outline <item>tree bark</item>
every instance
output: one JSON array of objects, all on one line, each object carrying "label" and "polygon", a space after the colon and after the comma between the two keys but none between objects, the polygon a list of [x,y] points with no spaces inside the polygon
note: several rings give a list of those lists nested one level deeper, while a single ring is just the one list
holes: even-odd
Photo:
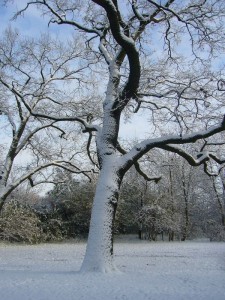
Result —
[{"label": "tree bark", "polygon": [[215,192],[218,205],[221,217],[221,224],[225,229],[225,210],[224,206],[225,206],[223,202],[225,198],[225,192],[224,194],[225,188],[224,190],[225,184],[224,185],[224,180],[221,176],[221,178],[223,189],[223,195],[221,196],[218,191],[217,184],[216,186],[215,178],[212,179],[213,187]]},{"label": "tree bark", "polygon": [[181,241],[185,241],[186,240],[188,236],[189,226],[189,200],[188,189],[187,185],[185,181],[185,179],[184,164],[182,167],[182,186],[184,198],[184,202],[185,206],[184,210],[185,216],[185,222],[183,231]]},{"label": "tree bark", "polygon": [[0,213],[2,209],[6,199],[7,195],[5,188],[5,186],[1,183],[1,179],[0,182]]},{"label": "tree bark", "polygon": [[186,240],[188,235],[189,221],[189,207],[188,207],[189,205],[187,197],[185,195],[185,223],[183,232],[182,236],[181,241],[185,241]]},{"label": "tree bark", "polygon": [[4,198],[0,197],[0,213],[2,209],[4,204],[5,200]]},{"label": "tree bark", "polygon": [[110,163],[106,163],[103,167],[100,174],[96,191],[93,204],[91,220],[90,227],[86,252],[83,263],[81,267],[81,272],[91,271],[108,272],[113,271],[116,269],[113,262],[113,236],[114,222],[117,205],[120,186],[122,178],[118,174],[118,170]]}]

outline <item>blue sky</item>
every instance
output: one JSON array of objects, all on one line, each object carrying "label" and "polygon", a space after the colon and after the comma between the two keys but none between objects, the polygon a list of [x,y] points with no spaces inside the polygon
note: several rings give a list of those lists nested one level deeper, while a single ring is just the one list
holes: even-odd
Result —
[{"label": "blue sky", "polygon": [[37,36],[44,32],[49,31],[54,34],[60,38],[65,39],[68,34],[68,30],[71,32],[70,28],[66,26],[60,26],[54,25],[48,26],[48,18],[41,16],[41,12],[34,6],[30,6],[29,9],[15,20],[13,20],[13,16],[15,15],[17,11],[26,7],[26,0],[19,0],[9,1],[6,7],[3,4],[4,0],[0,0],[0,31],[4,31],[8,26],[15,28],[17,28],[22,35],[31,36]]},{"label": "blue sky", "polygon": [[12,19],[14,15],[17,11],[25,6],[26,1],[22,0],[15,0],[13,4],[13,2],[9,2],[6,7],[4,6],[3,5],[3,0],[0,0],[1,5],[0,16],[0,27],[2,31],[7,27],[10,25],[10,26],[18,28],[21,31],[26,35],[32,35],[37,34],[45,25],[46,27],[47,22],[45,22],[43,18],[40,18],[40,14],[36,9],[35,11],[34,7],[29,9],[24,16],[20,17],[15,21],[16,20],[13,21]]}]

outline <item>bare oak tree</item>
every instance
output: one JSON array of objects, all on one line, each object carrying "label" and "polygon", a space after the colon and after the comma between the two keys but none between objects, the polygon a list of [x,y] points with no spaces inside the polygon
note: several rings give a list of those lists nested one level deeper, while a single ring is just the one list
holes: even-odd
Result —
[{"label": "bare oak tree", "polygon": [[[89,134],[87,149],[92,162],[99,165],[100,172],[93,204],[91,222],[86,253],[81,270],[86,271],[92,270],[106,272],[114,269],[113,256],[113,229],[121,183],[126,172],[133,166],[149,180],[158,180],[154,175],[153,179],[142,171],[139,162],[140,158],[153,149],[159,148],[177,153],[194,166],[205,164],[210,160],[214,160],[218,163],[224,162],[210,151],[200,151],[195,157],[182,148],[182,144],[194,143],[198,140],[208,140],[212,136],[225,130],[225,120],[222,113],[224,94],[223,90],[218,88],[218,83],[224,76],[216,66],[216,59],[224,50],[224,23],[225,3],[221,0],[196,0],[192,1],[164,0],[132,0],[127,1],[105,0],[80,1],[30,0],[24,9],[18,12],[17,17],[27,11],[31,5],[35,5],[49,21],[49,23],[74,27],[74,34],[82,39],[81,46],[84,52],[91,53],[96,62],[93,70],[100,86],[100,91],[104,96],[100,118],[91,113],[88,121],[77,115],[70,114],[71,120],[80,123],[84,132]],[[148,135],[135,145],[124,149],[119,138],[119,130],[124,116],[132,121],[133,115],[138,113],[149,120]],[[62,114],[58,117],[54,110],[46,112],[44,104],[34,108],[30,102],[22,102],[32,116],[43,120],[62,121],[69,118]],[[82,94],[77,94],[73,104],[91,88],[88,81]],[[92,139],[95,135],[97,160],[89,150],[93,148]],[[91,102],[95,102],[96,92],[96,85],[92,92]],[[22,98],[13,85],[11,89],[21,100]]]},{"label": "bare oak tree", "polygon": [[[89,62],[82,65],[81,51],[78,47],[79,43],[74,41],[73,46],[66,48],[62,48],[60,43],[46,35],[44,35],[37,40],[20,37],[19,33],[9,28],[6,31],[0,42],[0,83],[1,97],[0,101],[1,135],[4,142],[4,146],[1,152],[0,173],[0,211],[7,197],[23,182],[28,181],[32,187],[43,182],[51,182],[53,167],[63,168],[77,174],[82,174],[89,176],[90,171],[80,170],[80,161],[78,166],[78,153],[74,146],[72,150],[69,146],[69,142],[71,134],[71,130],[78,132],[75,126],[71,127],[66,133],[64,128],[55,120],[42,119],[32,115],[32,111],[41,107],[41,112],[54,112],[54,108],[48,104],[52,102],[57,103],[58,99],[67,96],[67,101],[62,102],[58,109],[54,113],[59,115],[65,105],[69,110],[74,111],[69,104],[71,97],[73,97],[73,91],[67,87],[70,93],[66,93],[63,86],[60,82],[64,81],[75,80],[82,82],[82,71],[88,66]],[[70,71],[69,64],[73,62],[76,64],[76,58],[79,58],[79,63],[76,68]],[[73,134],[73,141],[80,135],[77,132],[77,137]],[[69,121],[75,119],[70,116]],[[66,141],[67,148],[63,147]]]}]

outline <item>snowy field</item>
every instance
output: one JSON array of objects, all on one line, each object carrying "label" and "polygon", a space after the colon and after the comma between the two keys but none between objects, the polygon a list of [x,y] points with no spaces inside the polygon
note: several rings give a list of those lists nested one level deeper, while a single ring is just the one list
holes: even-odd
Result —
[{"label": "snowy field", "polygon": [[113,299],[130,300],[163,300],[181,300],[186,299],[199,300],[204,299],[225,300],[225,243],[197,242],[150,242],[134,240],[135,241],[120,241],[115,244],[115,262],[121,272],[105,274],[82,274],[78,272],[84,255],[85,243],[46,244],[30,246],[0,244],[0,300],[71,300],[76,299],[95,300],[109,300]]}]

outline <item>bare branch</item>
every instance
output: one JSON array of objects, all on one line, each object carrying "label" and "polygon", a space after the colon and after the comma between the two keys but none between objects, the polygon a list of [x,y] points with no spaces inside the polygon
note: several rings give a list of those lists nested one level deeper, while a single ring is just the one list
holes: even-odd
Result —
[{"label": "bare branch", "polygon": [[59,14],[51,5],[47,3],[48,2],[44,0],[42,1],[29,1],[24,9],[19,10],[14,16],[13,19],[15,19],[19,16],[23,14],[28,8],[30,6],[34,4],[37,5],[42,5],[46,7],[52,14],[52,15],[57,18],[55,20],[51,19],[49,23],[53,23],[70,25],[75,27],[85,32],[89,33],[96,34],[99,36],[101,36],[101,32],[95,29],[86,27],[81,24],[74,21],[65,19],[64,13],[62,10],[62,15]]},{"label": "bare branch", "polygon": [[12,184],[5,187],[5,195],[6,197],[17,187],[23,182],[27,180],[34,186],[35,184],[33,180],[32,181],[32,176],[42,170],[51,167],[59,167],[67,171],[71,172],[75,174],[82,174],[85,176],[91,181],[91,177],[87,174],[90,173],[92,173],[92,170],[80,170],[80,168],[79,168],[71,162],[63,160],[55,160],[57,161],[52,161],[34,168],[31,170],[26,174],[22,176]]},{"label": "bare branch", "polygon": [[62,138],[66,133],[60,128],[54,125],[55,121],[49,124],[38,127],[34,130],[28,133],[22,140],[19,144],[15,153],[16,156],[25,146],[30,139],[31,141],[31,139],[35,134],[44,129],[49,128],[51,127],[56,129],[60,131],[61,133],[60,137]]},{"label": "bare branch", "polygon": [[162,177],[163,176],[158,176],[152,177],[154,176],[149,177],[145,172],[144,173],[142,169],[141,171],[140,164],[137,162],[135,162],[134,165],[137,172],[147,181],[155,181],[155,183],[158,183]]},{"label": "bare branch", "polygon": [[153,148],[167,147],[169,143],[170,144],[184,144],[196,142],[198,140],[206,138],[211,136],[217,133],[219,133],[225,130],[225,120],[223,120],[219,125],[211,127],[207,130],[201,131],[195,133],[183,135],[172,136],[164,137],[153,139],[145,140],[137,145],[126,154],[122,157],[126,160],[125,164],[128,168],[142,156]]},{"label": "bare branch", "polygon": [[90,151],[90,147],[93,135],[92,132],[89,132],[89,136],[87,144],[87,153],[89,158],[93,165],[97,167],[99,170],[99,167],[94,161],[91,155]]},{"label": "bare branch", "polygon": [[81,123],[84,127],[85,128],[83,132],[94,131],[98,131],[98,126],[88,124],[86,121],[81,118],[77,117],[67,117],[63,116],[61,117],[48,115],[40,113],[33,111],[31,107],[28,105],[24,99],[23,95],[13,87],[12,87],[0,78],[0,82],[5,86],[14,94],[21,99],[22,102],[25,106],[32,116],[57,121],[55,122],[66,121],[75,121]]},{"label": "bare branch", "polygon": [[100,41],[100,43],[99,48],[101,52],[104,57],[107,64],[110,65],[111,61],[112,63],[112,58],[110,54],[105,46],[105,44],[106,42],[104,37],[102,37]]},{"label": "bare branch", "polygon": [[211,155],[211,153],[210,152],[206,152],[202,153],[203,152],[198,153],[197,158],[195,158],[190,154],[186,151],[181,148],[170,145],[165,145],[158,147],[158,148],[175,153],[182,157],[192,166],[198,166],[204,163],[210,159]]},{"label": "bare branch", "polygon": [[[155,181],[155,183],[158,183],[161,178],[161,176],[159,176],[149,177],[146,173],[141,170],[140,165],[137,160],[135,163],[134,161],[134,165],[137,172],[147,181]],[[117,149],[120,153],[124,155],[127,154],[127,151],[121,147],[121,146],[118,141],[117,145]]]},{"label": "bare branch", "polygon": [[110,1],[106,1],[92,0],[96,3],[104,8],[107,14],[110,24],[110,28],[112,32],[113,36],[119,45],[123,48],[127,55],[129,60],[130,70],[128,80],[126,85],[120,97],[122,100],[126,100],[123,105],[119,104],[119,107],[122,109],[124,105],[130,98],[135,97],[139,85],[140,75],[140,67],[139,56],[137,51],[135,47],[134,41],[132,38],[128,37],[123,33],[121,29],[116,6]]}]

